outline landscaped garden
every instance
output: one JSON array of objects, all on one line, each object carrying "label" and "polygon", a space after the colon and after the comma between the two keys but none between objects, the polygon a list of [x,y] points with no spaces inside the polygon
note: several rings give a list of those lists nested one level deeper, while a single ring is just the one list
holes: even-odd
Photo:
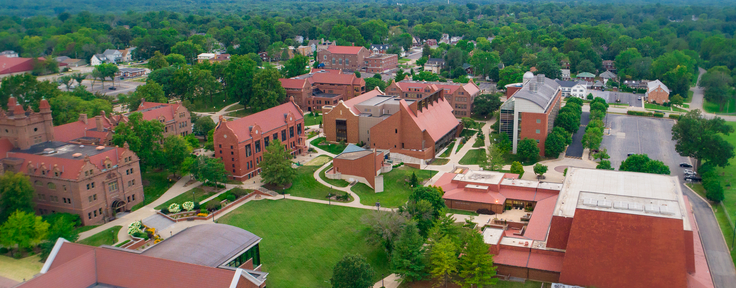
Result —
[{"label": "landscaped garden", "polygon": [[368,229],[360,218],[370,213],[382,213],[376,211],[288,200],[277,201],[254,201],[242,206],[219,219],[218,222],[240,227],[264,239],[259,243],[262,262],[262,270],[269,273],[269,287],[330,287],[329,282],[335,264],[346,254],[362,254],[376,272],[376,282],[381,276],[389,273],[387,255],[382,248],[366,243]]},{"label": "landscaped garden", "polygon": [[347,146],[348,145],[337,143],[339,144],[333,144],[326,142],[322,143],[325,139],[325,137],[320,137],[311,141],[310,144],[314,147],[325,151],[334,154],[340,154]]},{"label": "landscaped garden", "polygon": [[169,206],[174,203],[181,204],[188,201],[199,202],[215,194],[217,192],[207,192],[200,187],[196,187],[177,196],[162,204],[155,207],[156,210],[160,210]]},{"label": "landscaped garden", "polygon": [[142,174],[142,180],[144,188],[144,200],[140,203],[135,205],[131,210],[134,211],[149,204],[157,199],[167,191],[175,182],[168,179],[169,173],[167,170],[155,172],[156,171],[149,171]]},{"label": "landscaped garden", "polygon": [[449,145],[448,143],[447,149],[439,156],[442,157],[449,157],[453,150],[455,146],[456,142],[457,141],[452,141]]},{"label": "landscaped garden", "polygon": [[112,245],[118,242],[117,236],[119,231],[123,226],[114,226],[110,228],[93,235],[84,239],[77,241],[79,243],[92,246]]},{"label": "landscaped garden", "polygon": [[368,185],[361,183],[354,185],[351,190],[359,196],[361,204],[366,205],[375,205],[376,202],[380,202],[382,207],[389,207],[394,208],[403,205],[408,199],[413,189],[410,185],[411,173],[415,173],[420,183],[432,177],[438,172],[430,170],[422,170],[403,165],[394,169],[390,172],[382,174],[384,178],[384,192],[375,193]]}]

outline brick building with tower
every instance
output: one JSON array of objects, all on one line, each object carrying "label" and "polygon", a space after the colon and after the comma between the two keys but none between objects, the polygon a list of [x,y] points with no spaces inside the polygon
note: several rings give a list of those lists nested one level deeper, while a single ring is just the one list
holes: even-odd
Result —
[{"label": "brick building with tower", "polygon": [[11,97],[8,103],[8,111],[0,110],[0,173],[7,171],[28,175],[35,190],[34,200],[36,212],[41,215],[59,212],[79,214],[84,225],[99,224],[116,213],[130,210],[134,205],[143,201],[144,197],[138,157],[126,147],[118,147],[87,145],[70,142],[57,141],[50,106],[46,99],[40,101],[39,112],[33,111],[30,107],[26,110]]},{"label": "brick building with tower", "polygon": [[285,89],[288,97],[293,97],[298,105],[307,111],[320,111],[323,105],[334,105],[341,100],[348,100],[365,92],[365,81],[352,73],[344,73],[340,70],[318,69],[312,69],[310,73],[286,79],[286,78],[279,79],[283,88]]},{"label": "brick building with tower", "polygon": [[542,74],[534,75],[529,71],[523,75],[523,83],[518,83],[506,85],[506,95],[509,99],[500,106],[499,131],[507,134],[512,141],[514,154],[516,153],[519,141],[528,138],[536,140],[541,156],[544,156],[544,143],[548,134],[552,131],[554,122],[561,106],[562,90],[560,85],[554,80],[547,78]]},{"label": "brick building with tower", "polygon": [[288,102],[280,105],[245,117],[230,121],[221,116],[213,134],[213,140],[216,158],[220,158],[233,179],[240,180],[247,180],[261,173],[259,164],[262,160],[266,147],[275,140],[280,141],[289,150],[292,155],[306,153],[306,136],[304,132],[304,120],[302,111],[292,98]]}]

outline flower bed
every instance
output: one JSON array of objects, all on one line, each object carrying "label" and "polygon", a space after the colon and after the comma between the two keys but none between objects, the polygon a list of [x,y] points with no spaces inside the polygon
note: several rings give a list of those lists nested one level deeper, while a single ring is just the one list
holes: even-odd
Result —
[{"label": "flower bed", "polygon": [[[254,189],[253,191],[238,188],[234,188],[227,192],[223,193],[219,196],[205,203],[205,208],[207,203],[215,204],[215,208],[211,212],[207,209],[201,209],[173,214],[166,214],[161,211],[157,211],[158,214],[168,218],[176,222],[198,220],[208,220],[230,207],[255,196],[272,196],[268,194]],[[247,192],[249,193],[239,197],[235,196]],[[230,199],[238,197],[232,201],[228,200],[228,196]],[[240,189],[236,191],[232,190]]]}]

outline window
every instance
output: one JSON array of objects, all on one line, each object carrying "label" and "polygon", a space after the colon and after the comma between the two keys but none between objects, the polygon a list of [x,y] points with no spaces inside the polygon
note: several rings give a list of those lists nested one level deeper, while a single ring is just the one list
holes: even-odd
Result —
[{"label": "window", "polygon": [[278,133],[274,133],[272,136],[272,138],[273,140],[277,140],[278,138]]},{"label": "window", "polygon": [[92,189],[93,188],[95,187],[95,183],[93,181],[91,184]]},{"label": "window", "polygon": [[94,210],[93,213],[94,213],[94,217],[97,217],[97,210]]},{"label": "window", "polygon": [[255,144],[255,152],[258,153],[262,150],[261,149],[260,140],[256,140],[254,146]]},{"label": "window", "polygon": [[536,134],[540,134],[540,129],[536,129],[535,133],[536,131]]},{"label": "window", "polygon": [[108,184],[108,189],[110,192],[114,192],[118,190],[118,184],[117,182],[113,182]]},{"label": "window", "polygon": [[395,134],[399,133],[398,132],[398,129],[395,129]]},{"label": "window", "polygon": [[89,182],[86,186],[87,190],[91,189],[90,188],[90,186]]},{"label": "window", "polygon": [[[132,200],[135,201],[135,194],[132,195]],[[134,185],[134,180],[133,183]]]},{"label": "window", "polygon": [[102,208],[99,208],[99,215],[102,216]]},{"label": "window", "polygon": [[98,194],[94,194],[93,196],[93,200],[97,200],[97,199],[96,195]]},{"label": "window", "polygon": [[294,136],[294,127],[289,127],[289,128],[290,133],[289,131],[290,136],[288,137],[293,138]]},{"label": "window", "polygon": [[92,199],[92,196],[88,196],[88,201],[90,202],[94,201]]},{"label": "window", "polygon": [[92,219],[92,213],[90,213],[92,212],[88,213],[88,218],[91,219]]},{"label": "window", "polygon": [[246,157],[250,157],[251,155],[251,146],[252,145],[249,144],[245,145],[245,151]]},{"label": "window", "polygon": [[48,189],[55,190],[56,190],[56,185],[53,183],[49,182],[47,185]]},{"label": "window", "polygon": [[287,138],[286,137],[286,130],[282,130],[281,133],[282,142],[285,142]]}]

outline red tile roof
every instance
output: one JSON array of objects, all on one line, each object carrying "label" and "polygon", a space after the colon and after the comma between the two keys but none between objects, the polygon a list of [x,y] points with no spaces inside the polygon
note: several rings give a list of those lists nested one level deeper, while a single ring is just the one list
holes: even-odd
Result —
[{"label": "red tile roof", "polygon": [[443,98],[440,98],[436,101],[432,101],[427,108],[422,109],[422,111],[417,110],[417,115],[413,114],[404,100],[401,101],[403,107],[409,111],[412,118],[421,130],[426,130],[435,142],[441,139],[445,135],[457,126],[459,122],[452,112],[453,110],[450,104]]},{"label": "red tile roof", "polygon": [[443,195],[443,199],[448,199],[461,201],[476,202],[482,203],[503,204],[507,198],[505,196],[497,192],[491,191],[483,192],[477,191],[467,190],[463,187],[459,187],[461,188],[456,188],[449,191],[445,191],[445,194]]},{"label": "red tile roof", "polygon": [[360,49],[365,49],[364,47],[360,46],[328,46],[328,51],[335,54],[357,54],[362,50]]},{"label": "red tile roof", "polygon": [[142,119],[147,121],[154,120],[159,120],[159,117],[163,116],[166,122],[173,121],[175,112],[181,104],[179,103],[172,104],[166,103],[142,102],[138,108],[135,112],[141,112],[143,115]]},{"label": "red tile roof", "polygon": [[529,250],[523,251],[512,249],[507,249],[501,248],[498,254],[493,257],[494,263],[498,264],[521,267],[526,267],[527,265],[530,252]]},{"label": "red tile roof", "polygon": [[304,88],[304,87],[306,80],[304,79],[290,79],[282,78],[278,80],[280,81],[283,88],[288,89],[299,89]]},{"label": "red tile roof", "polygon": [[527,267],[533,269],[557,272],[561,272],[563,264],[564,257],[564,253],[558,252],[540,251],[533,249],[530,254],[528,260]]},{"label": "red tile roof", "polygon": [[455,93],[456,90],[462,87],[471,95],[472,95],[480,91],[479,87],[472,81],[466,84],[460,83],[431,82],[422,82],[416,81],[404,80],[396,83],[402,91],[407,92],[409,88],[418,88],[423,90],[424,88],[429,87],[433,91],[440,89],[449,90],[445,93]]},{"label": "red tile roof", "polygon": [[354,85],[365,85],[365,80],[357,77],[353,74],[346,74],[324,73],[316,73],[307,79],[311,84],[320,83],[331,84]]},{"label": "red tile roof", "polygon": [[558,196],[553,196],[537,202],[528,225],[524,234],[524,237],[529,239],[542,241],[546,240],[552,217]]},{"label": "red tile roof", "polygon": [[54,136],[56,141],[66,142],[83,137],[94,137],[100,139],[105,139],[108,134],[112,133],[112,122],[107,117],[103,117],[103,127],[107,129],[107,131],[89,131],[97,128],[95,116],[88,119],[87,124],[80,120],[74,122],[61,125],[54,127]]},{"label": "red tile roof", "polygon": [[[28,172],[28,165],[39,168],[41,164],[45,165],[47,169],[51,170],[55,166],[63,171],[59,177],[65,179],[78,179],[82,171],[81,170],[85,164],[85,160],[84,156],[71,159],[69,158],[55,157],[55,155],[41,155],[25,153],[17,151],[7,153],[7,157],[24,159],[19,171],[28,175],[42,175],[40,168],[33,172]],[[117,165],[119,157],[128,149],[113,147],[106,147],[107,150],[98,153],[89,157],[90,163],[94,165],[97,169],[102,170],[104,161],[109,158],[113,166]],[[68,144],[72,146],[77,144]]]},{"label": "red tile roof", "polygon": [[[257,125],[261,127],[262,133],[266,133],[275,129],[283,126],[287,123],[284,115],[291,112],[294,116],[296,121],[303,119],[303,113],[299,107],[293,102],[290,101],[281,105],[231,121],[226,121],[226,126],[234,132],[240,142],[244,141],[251,138],[250,127]],[[221,125],[219,123],[216,129],[218,130]]]},{"label": "red tile roof", "polygon": [[[33,58],[27,58],[15,57],[11,58],[2,56],[0,56],[0,75],[14,73],[33,71]],[[38,58],[39,61],[44,61],[44,58]]]}]

